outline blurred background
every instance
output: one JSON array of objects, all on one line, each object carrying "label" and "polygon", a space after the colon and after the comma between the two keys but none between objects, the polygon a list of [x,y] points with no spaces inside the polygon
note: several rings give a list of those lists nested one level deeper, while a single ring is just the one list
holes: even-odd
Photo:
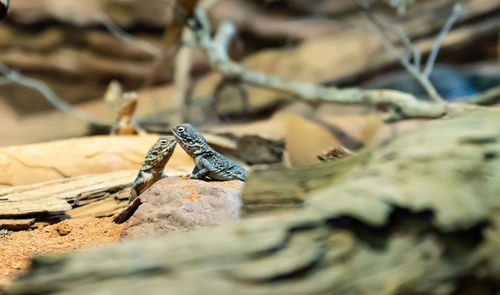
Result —
[{"label": "blurred background", "polygon": [[[269,139],[284,139],[287,145],[301,149],[300,143],[315,133],[307,144],[315,148],[307,157],[291,156],[296,163],[315,162],[317,153],[339,143],[353,150],[379,141],[390,135],[391,130],[382,123],[381,116],[372,108],[321,104],[304,104],[287,95],[225,79],[213,70],[202,52],[192,46],[182,32],[195,1],[143,0],[12,0],[9,17],[0,24],[0,61],[10,69],[43,83],[58,97],[101,122],[111,124],[118,116],[112,102],[113,92],[136,91],[138,102],[135,117],[140,126],[150,132],[168,132],[174,123],[186,120],[203,129],[210,129],[220,133],[256,134]],[[229,48],[231,58],[253,70],[277,75],[283,78],[342,87],[384,88],[399,89],[425,98],[426,93],[380,42],[380,30],[367,16],[356,1],[310,0],[221,0],[209,13],[213,29],[225,20],[236,25],[237,32]],[[442,43],[435,68],[430,78],[442,96],[450,100],[458,100],[481,92],[499,84],[499,34],[500,4],[499,0],[466,0],[460,1],[438,0],[372,0],[366,2],[372,14],[389,26],[405,33],[424,60],[430,52],[436,37],[449,18],[456,3],[462,4],[462,12]],[[56,109],[40,91],[4,77],[0,78],[0,146],[29,143],[78,136],[109,133],[109,127],[93,124]],[[404,47],[394,34],[389,36],[396,47],[404,53]]]}]

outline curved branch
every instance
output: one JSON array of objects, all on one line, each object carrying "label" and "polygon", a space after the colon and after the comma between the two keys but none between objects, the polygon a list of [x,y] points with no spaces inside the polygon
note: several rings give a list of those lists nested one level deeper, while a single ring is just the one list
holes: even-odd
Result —
[{"label": "curved branch", "polygon": [[496,87],[490,89],[469,99],[470,103],[487,106],[492,105],[494,105],[500,103],[500,86],[496,86]]},{"label": "curved branch", "polygon": [[222,23],[215,41],[210,34],[211,30],[204,10],[200,4],[195,10],[194,18],[188,24],[194,33],[197,44],[206,54],[212,66],[227,77],[234,78],[251,85],[273,89],[297,96],[308,101],[323,101],[354,104],[367,104],[382,107],[388,107],[390,111],[386,121],[396,121],[408,118],[436,118],[446,114],[446,103],[431,103],[420,101],[411,94],[393,90],[364,90],[357,88],[349,88],[341,89],[333,87],[328,87],[297,81],[282,79],[274,75],[252,71],[229,59],[227,52],[228,41],[235,32],[234,25],[227,23]]},{"label": "curved branch", "polygon": [[41,81],[33,78],[28,77],[14,70],[10,69],[7,65],[0,61],[0,73],[4,75],[4,79],[0,80],[0,84],[15,83],[36,90],[41,93],[48,102],[56,108],[69,115],[98,126],[110,126],[110,124],[97,119],[92,118],[89,114],[76,108],[59,97],[48,85]]}]

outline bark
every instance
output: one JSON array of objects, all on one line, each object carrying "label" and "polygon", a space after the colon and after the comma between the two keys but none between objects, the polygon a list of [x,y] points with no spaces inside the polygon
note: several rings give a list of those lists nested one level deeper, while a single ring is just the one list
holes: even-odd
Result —
[{"label": "bark", "polygon": [[35,218],[31,218],[27,219],[0,219],[0,229],[15,230],[27,229],[28,228],[35,223]]},{"label": "bark", "polygon": [[135,170],[122,171],[103,174],[88,175],[65,179],[39,183],[30,185],[13,187],[0,190],[0,217],[14,217],[18,218],[35,214],[65,212],[71,210],[72,206],[79,207],[117,195],[124,190],[128,191],[137,173]]},{"label": "bark", "polygon": [[[120,170],[133,170],[138,171],[144,159],[146,153],[158,136],[154,135],[147,136],[100,136],[76,138],[17,146],[0,147],[0,165],[4,167],[0,176],[0,187],[25,185],[52,180],[62,179],[89,174],[105,173]],[[178,147],[170,161],[170,167],[177,167],[173,169],[167,169],[167,174],[188,173],[193,165],[190,157],[184,153],[182,149]]]}]

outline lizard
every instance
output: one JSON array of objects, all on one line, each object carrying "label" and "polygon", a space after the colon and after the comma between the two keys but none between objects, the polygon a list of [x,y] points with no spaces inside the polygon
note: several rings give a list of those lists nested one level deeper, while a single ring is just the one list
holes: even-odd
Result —
[{"label": "lizard", "polygon": [[178,125],[172,130],[175,137],[180,146],[192,157],[195,163],[195,167],[191,174],[191,178],[200,179],[208,177],[214,180],[232,180],[237,179],[243,181],[247,180],[248,172],[243,167],[217,152],[209,146],[205,139],[192,125],[186,123]]},{"label": "lizard", "polygon": [[135,180],[134,180],[129,197],[129,204],[143,192],[153,185],[157,181],[162,178],[166,177],[164,171],[164,167],[172,155],[176,145],[176,139],[172,136],[162,136],[154,143],[148,152]]}]

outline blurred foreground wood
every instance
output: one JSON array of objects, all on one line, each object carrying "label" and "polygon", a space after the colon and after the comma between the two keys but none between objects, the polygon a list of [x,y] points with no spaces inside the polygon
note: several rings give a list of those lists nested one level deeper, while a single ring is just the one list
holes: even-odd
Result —
[{"label": "blurred foreground wood", "polygon": [[127,242],[95,250],[60,256],[36,258],[30,270],[8,289],[8,294],[94,294],[98,293],[135,294],[145,291],[150,294],[338,294],[452,294],[461,278],[467,277],[470,285],[479,287],[500,282],[500,217],[499,180],[500,174],[500,111],[496,109],[480,109],[461,117],[431,122],[421,129],[399,137],[376,148],[339,160],[302,168],[262,170],[251,175],[245,189],[245,202],[260,212],[259,204],[281,207],[292,202],[298,204],[297,210],[245,219],[237,223],[185,233],[173,233],[160,238]]}]

